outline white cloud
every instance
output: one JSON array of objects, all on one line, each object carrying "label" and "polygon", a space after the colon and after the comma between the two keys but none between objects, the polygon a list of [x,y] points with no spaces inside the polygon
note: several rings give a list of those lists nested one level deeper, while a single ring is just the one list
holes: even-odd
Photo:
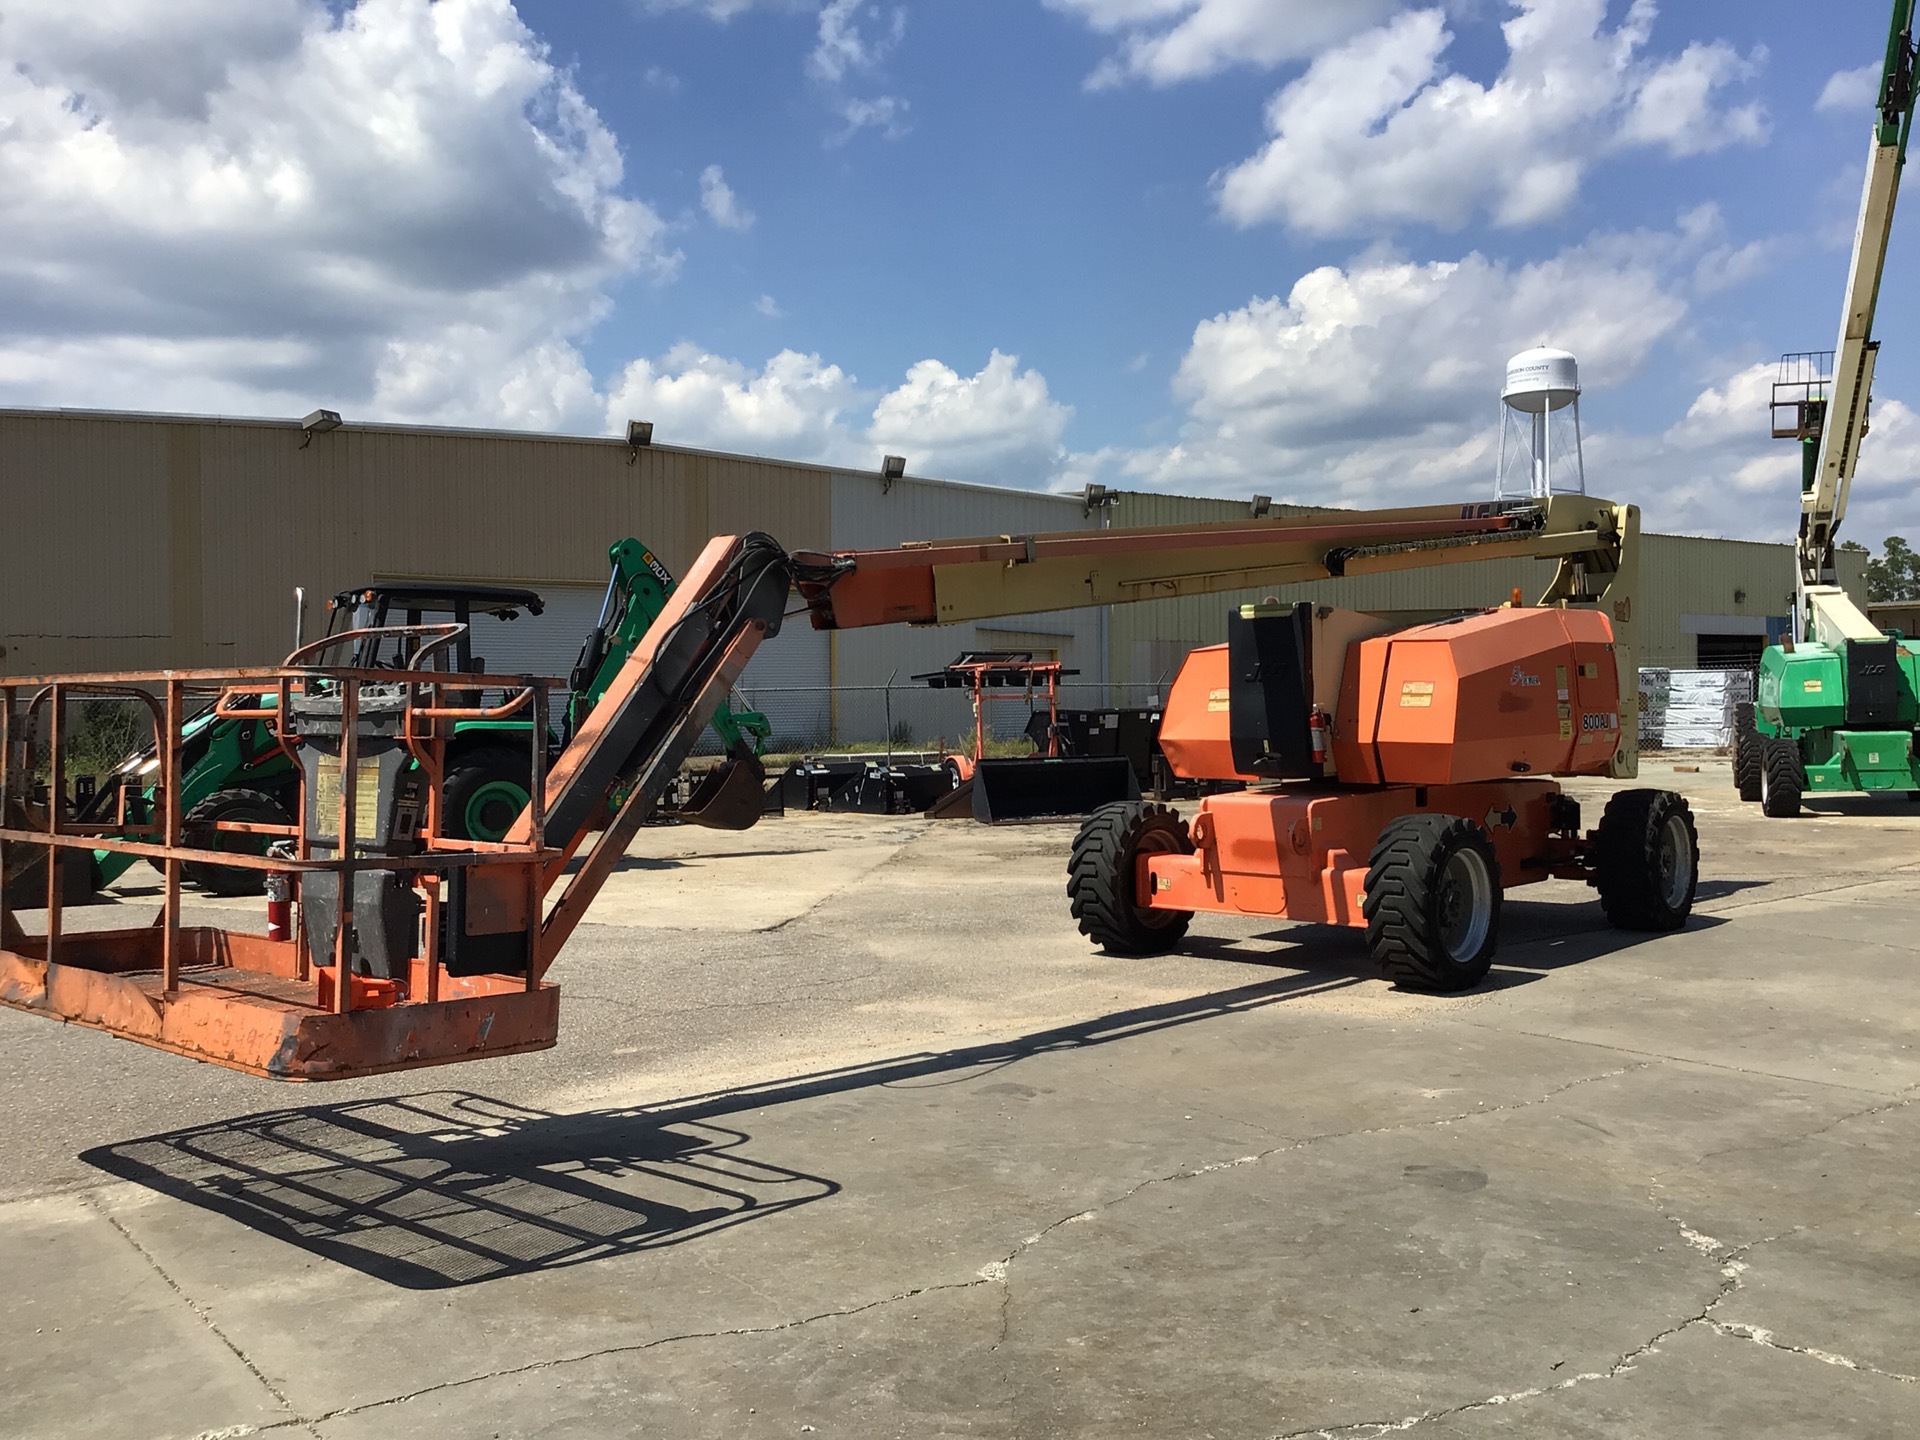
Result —
[{"label": "white cloud", "polygon": [[911,367],[903,384],[880,399],[867,432],[871,447],[909,455],[913,467],[921,473],[1031,487],[1048,480],[1062,457],[1061,441],[1073,410],[1051,398],[1045,378],[1036,370],[1019,371],[1017,358],[995,350],[979,373],[965,378],[939,360],[922,360]]},{"label": "white cloud", "polygon": [[776,300],[770,294],[762,294],[756,302],[754,307],[757,313],[767,318],[772,319],[782,318],[784,312]]},{"label": "white cloud", "polygon": [[[824,84],[838,86],[851,74],[874,70],[904,37],[906,14],[904,8],[887,11],[870,0],[829,0],[819,12],[816,44],[808,59],[808,72]],[[863,29],[867,21],[875,22]]]},{"label": "white cloud", "polygon": [[643,13],[661,14],[685,11],[697,12],[715,21],[724,23],[755,8],[790,8],[786,0],[638,0]]},{"label": "white cloud", "polygon": [[1099,89],[1133,78],[1161,86],[1205,77],[1235,65],[1248,64],[1266,68],[1312,55],[1388,15],[1396,7],[1393,0],[1165,0],[1044,0],[1048,7],[1078,17],[1099,33],[1121,36],[1120,52],[1104,61],[1088,81]]},{"label": "white cloud", "polygon": [[700,197],[702,209],[717,226],[731,231],[744,231],[754,225],[756,216],[743,205],[726,181],[721,167],[716,164],[705,167],[700,176]]},{"label": "white cloud", "polygon": [[[1498,392],[1506,356],[1540,342],[1571,349],[1580,363],[1589,491],[1639,503],[1650,528],[1775,541],[1791,540],[1799,515],[1799,451],[1769,434],[1775,361],[1729,361],[1665,428],[1644,428],[1648,399],[1636,394],[1633,412],[1618,398],[1622,384],[1643,372],[1659,350],[1687,335],[1705,257],[1730,251],[1718,213],[1703,206],[1683,216],[1672,231],[1596,237],[1535,264],[1511,265],[1474,253],[1455,261],[1413,262],[1382,248],[1302,276],[1285,296],[1263,297],[1198,324],[1173,384],[1184,415],[1175,443],[1074,454],[1060,467],[1057,484],[1072,488],[1091,480],[1117,486],[1242,497],[1258,492],[1291,502],[1372,507],[1490,498],[1497,453]],[[1914,533],[1920,480],[1920,413],[1884,392],[1874,400],[1845,533],[1876,545],[1888,533]]]},{"label": "white cloud", "polygon": [[1682,449],[1722,448],[1747,442],[1768,429],[1772,386],[1780,368],[1773,362],[1761,362],[1745,366],[1720,383],[1703,389],[1691,403],[1684,417],[1665,433],[1664,442]]},{"label": "white cloud", "polygon": [[1845,536],[1878,549],[1887,534],[1903,533],[1910,539],[1920,539],[1914,496],[1920,492],[1920,413],[1897,399],[1881,398],[1871,408],[1868,433],[1861,439],[1857,469],[1844,528]]},{"label": "white cloud", "polygon": [[622,162],[614,137],[504,0],[366,0],[336,17],[318,0],[264,0],[257,5],[145,0],[81,6],[11,3],[0,21],[0,387],[12,403],[300,413],[321,401],[368,417],[543,426],[588,422],[599,409],[571,341],[606,310],[606,285],[626,273],[670,275],[678,261],[653,210],[621,194]]},{"label": "white cloud", "polygon": [[1835,72],[1826,81],[1815,105],[1817,111],[1851,112],[1866,116],[1876,102],[1884,63],[1876,61],[1852,69]]},{"label": "white cloud", "polygon": [[1626,381],[1684,321],[1688,304],[1683,282],[1702,240],[1680,229],[1671,233],[1602,236],[1537,263],[1515,266],[1473,252],[1455,261],[1414,262],[1381,249],[1301,276],[1286,296],[1263,297],[1199,323],[1173,382],[1186,419],[1174,445],[1073,457],[1073,477],[1195,493],[1264,493],[1295,502],[1368,506],[1432,502],[1491,494],[1500,370],[1509,354],[1545,342],[1574,351],[1590,395]]},{"label": "white cloud", "polygon": [[1605,0],[1517,0],[1519,12],[1502,27],[1509,51],[1504,71],[1488,86],[1446,71],[1442,57],[1453,39],[1438,8],[1408,12],[1317,57],[1306,73],[1272,98],[1266,115],[1272,138],[1260,152],[1216,177],[1221,213],[1242,226],[1277,220],[1308,233],[1337,234],[1412,221],[1455,230],[1483,212],[1501,226],[1529,225],[1562,213],[1576,197],[1586,167],[1612,150],[1656,146],[1677,157],[1764,139],[1765,119],[1757,104],[1715,111],[1718,94],[1755,71],[1759,57],[1743,60],[1723,43],[1697,44],[1662,62],[1643,57],[1654,14],[1649,0],[1636,0],[1617,29],[1605,29]]},{"label": "white cloud", "polygon": [[1672,156],[1689,156],[1712,152],[1733,143],[1759,144],[1768,136],[1763,109],[1755,102],[1715,113],[1715,92],[1756,74],[1760,57],[1743,59],[1723,42],[1689,44],[1681,54],[1657,66],[1632,89],[1630,107],[1617,135],[1621,144],[1663,147]]},{"label": "white cloud", "polygon": [[896,95],[855,95],[853,85],[878,71],[905,36],[906,9],[888,9],[875,0],[826,0],[818,14],[816,43],[807,61],[808,74],[830,95],[830,102],[846,127],[832,142],[841,143],[869,128],[892,140],[906,134],[908,103]]},{"label": "white cloud", "polygon": [[885,394],[861,387],[853,376],[815,355],[783,350],[759,369],[682,344],[656,360],[635,360],[613,386],[606,402],[606,428],[617,432],[629,417],[653,420],[659,442],[714,448],[823,463],[867,467],[884,451],[907,454],[916,473],[1029,487],[1045,486],[1061,458],[1060,440],[1073,411],[1053,399],[1040,372],[1020,369],[1017,358],[995,351],[977,374],[964,377],[939,360],[923,360],[910,367],[903,383]]},{"label": "white cloud", "polygon": [[860,407],[862,395],[853,377],[816,356],[783,349],[756,372],[737,362],[682,343],[655,362],[644,359],[633,361],[612,388],[605,407],[609,431],[620,429],[629,417],[653,420],[659,441],[827,463],[840,458],[847,431],[843,415]]},{"label": "white cloud", "polygon": [[864,129],[873,129],[887,139],[899,139],[911,129],[908,121],[909,105],[906,101],[894,96],[882,96],[872,99],[844,99],[838,103],[838,112],[846,127],[832,142],[842,143]]},{"label": "white cloud", "polygon": [[[1683,418],[1658,437],[1641,442],[1638,460],[1660,492],[1659,509],[1674,517],[1669,523],[1699,532],[1784,540],[1794,535],[1800,511],[1801,449],[1795,442],[1772,439],[1770,401],[1781,368],[1774,360],[1747,364],[1698,392]],[[1914,527],[1914,495],[1920,492],[1920,414],[1882,388],[1870,406],[1868,431],[1861,441],[1843,529],[1845,536],[1877,547],[1886,534]]]}]

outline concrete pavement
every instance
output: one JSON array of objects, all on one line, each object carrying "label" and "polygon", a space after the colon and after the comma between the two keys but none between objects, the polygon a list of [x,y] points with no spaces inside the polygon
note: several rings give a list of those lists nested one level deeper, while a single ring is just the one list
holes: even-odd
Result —
[{"label": "concrete pavement", "polygon": [[883,1436],[1779,1436],[1920,1434],[1920,1205],[1912,1182],[1920,1072],[1912,888],[1920,860],[1920,806],[1839,800],[1801,822],[1769,822],[1734,801],[1723,761],[1689,773],[1651,765],[1644,780],[1693,794],[1707,855],[1695,924],[1670,937],[1617,935],[1580,886],[1539,886],[1510,900],[1492,982],[1469,997],[1406,996],[1373,979],[1355,934],[1199,918],[1184,955],[1146,962],[1101,956],[1074,934],[1062,891],[1067,830],[802,815],[737,836],[649,830],[562,962],[563,1042],[547,1054],[322,1088],[280,1087],[0,1011],[0,1095],[15,1118],[0,1156],[0,1294],[10,1296],[0,1433],[24,1436]]}]

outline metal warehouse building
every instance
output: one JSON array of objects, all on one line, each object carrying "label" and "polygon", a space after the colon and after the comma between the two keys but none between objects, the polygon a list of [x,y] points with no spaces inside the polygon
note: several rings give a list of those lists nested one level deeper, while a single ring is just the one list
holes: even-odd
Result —
[{"label": "metal warehouse building", "polygon": [[[0,673],[273,664],[292,646],[295,585],[306,588],[308,637],[325,627],[324,596],[368,580],[484,580],[539,589],[548,609],[475,637],[492,670],[565,675],[601,606],[610,542],[636,535],[680,574],[712,534],[764,529],[790,548],[876,548],[914,539],[1244,519],[1248,502],[1126,492],[1091,510],[1077,497],[984,487],[598,438],[353,423],[309,435],[297,421],[0,409]],[[755,658],[740,689],[773,719],[783,748],[885,737],[959,736],[968,724],[964,698],[913,686],[910,679],[968,649],[1029,650],[1077,669],[1069,704],[1149,704],[1188,649],[1223,638],[1222,616],[1238,597],[1215,596],[1043,614],[933,629],[818,632],[795,620]],[[1642,555],[1641,664],[1682,667],[1751,663],[1769,635],[1783,630],[1793,584],[1791,546],[1649,535]],[[1457,566],[1283,588],[1273,594],[1369,609],[1447,611],[1499,602],[1515,584],[1534,594],[1545,584],[1546,561]]]}]

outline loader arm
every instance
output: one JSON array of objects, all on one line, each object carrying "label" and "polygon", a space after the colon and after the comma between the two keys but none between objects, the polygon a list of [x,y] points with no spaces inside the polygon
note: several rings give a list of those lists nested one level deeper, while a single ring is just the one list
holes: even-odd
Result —
[{"label": "loader arm", "polygon": [[[570,740],[592,708],[599,703],[676,589],[675,576],[644,543],[629,537],[608,547],[611,573],[598,624],[587,639],[570,676],[566,736]],[[710,720],[724,750],[731,754],[745,744],[756,754],[763,754],[772,728],[764,715],[754,710],[735,711],[723,695]]]}]

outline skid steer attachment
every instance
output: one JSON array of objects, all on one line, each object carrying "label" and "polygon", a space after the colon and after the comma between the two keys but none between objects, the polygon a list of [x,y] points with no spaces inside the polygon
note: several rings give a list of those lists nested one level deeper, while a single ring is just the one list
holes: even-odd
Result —
[{"label": "skid steer attachment", "polygon": [[1024,758],[979,760],[971,783],[973,817],[984,824],[1080,818],[1105,804],[1141,798],[1138,780],[1126,756],[1081,758]]},{"label": "skid steer attachment", "polygon": [[675,817],[688,823],[716,829],[739,831],[753,828],[765,810],[767,781],[763,764],[750,745],[738,740],[731,754],[702,778],[689,797],[686,804],[674,813]]}]

